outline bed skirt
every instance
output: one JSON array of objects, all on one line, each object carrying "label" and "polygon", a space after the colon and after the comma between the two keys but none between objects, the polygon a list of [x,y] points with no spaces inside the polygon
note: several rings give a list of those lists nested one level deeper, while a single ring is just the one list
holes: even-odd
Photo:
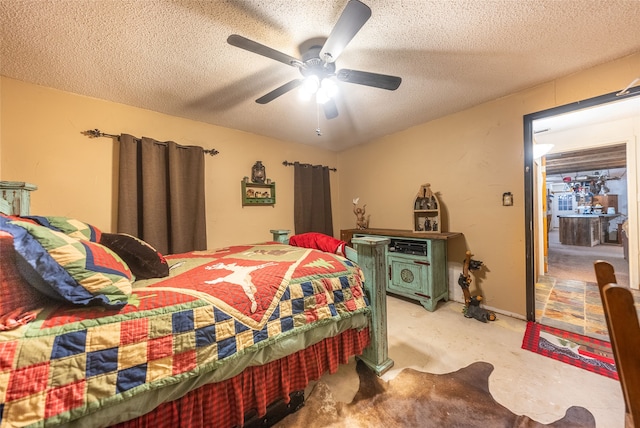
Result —
[{"label": "bed skirt", "polygon": [[244,423],[244,415],[254,409],[260,417],[266,414],[268,405],[280,399],[289,402],[289,393],[304,389],[310,381],[317,380],[326,372],[335,373],[339,365],[348,363],[350,357],[361,354],[370,341],[369,330],[365,328],[360,330],[350,329],[334,337],[327,338],[303,350],[261,366],[248,367],[238,375],[230,379],[216,383],[206,384],[176,400],[162,404],[150,413],[113,426],[119,428],[146,428],[151,426],[161,428],[192,427],[241,427]]}]

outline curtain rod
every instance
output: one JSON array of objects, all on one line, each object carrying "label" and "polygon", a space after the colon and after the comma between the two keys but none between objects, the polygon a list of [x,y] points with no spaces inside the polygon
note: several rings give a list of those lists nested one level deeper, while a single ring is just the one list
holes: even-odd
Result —
[{"label": "curtain rod", "polygon": [[[284,166],[292,166],[296,164],[294,163],[297,163],[302,166],[308,167],[313,166],[320,166],[324,167],[326,166],[320,165],[314,165],[306,163],[293,162],[289,162],[285,160],[283,163]],[[331,171],[337,171],[337,168],[331,168],[327,167]]]},{"label": "curtain rod", "polygon": [[[82,134],[87,135],[89,138],[106,137],[119,139],[119,135],[104,133],[100,131],[97,127],[96,129],[84,131]],[[215,149],[203,149],[204,153],[213,156],[220,152]],[[177,145],[181,148],[183,148],[186,146]],[[161,142],[157,142],[160,144],[167,145]]]}]

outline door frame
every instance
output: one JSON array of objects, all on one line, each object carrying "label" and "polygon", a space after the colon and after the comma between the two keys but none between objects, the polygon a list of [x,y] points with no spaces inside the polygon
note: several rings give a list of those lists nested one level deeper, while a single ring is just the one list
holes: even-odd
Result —
[{"label": "door frame", "polygon": [[556,107],[525,115],[523,119],[524,141],[524,192],[525,218],[526,292],[526,317],[528,321],[535,321],[535,292],[536,270],[536,249],[535,206],[535,173],[533,153],[533,122],[536,120],[597,106],[640,95],[640,86],[628,89],[625,95],[617,95],[619,91]]}]

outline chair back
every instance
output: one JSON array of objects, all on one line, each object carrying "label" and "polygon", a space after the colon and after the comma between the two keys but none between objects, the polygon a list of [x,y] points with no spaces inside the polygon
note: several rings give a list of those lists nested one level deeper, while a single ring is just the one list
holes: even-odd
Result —
[{"label": "chair back", "polygon": [[599,260],[594,263],[594,268],[612,348],[617,371],[625,402],[625,428],[635,428],[634,422],[640,427],[640,329],[637,312],[635,308],[633,296],[628,288],[617,285],[614,268],[609,262]]},{"label": "chair back", "polygon": [[603,305],[605,313],[609,318],[610,329],[609,334],[612,340],[612,345],[618,374],[622,388],[626,406],[625,424],[626,428],[640,426],[640,325],[632,293],[628,288],[615,284],[608,284],[603,287]]},{"label": "chair back", "polygon": [[[602,304],[604,305],[604,301],[603,288],[608,284],[613,283],[617,283],[613,265],[606,261],[602,260],[598,260],[594,262],[594,267],[596,279]],[[614,348],[614,338],[611,333],[612,329],[607,311],[605,310],[604,312],[607,328],[612,349]],[[624,390],[623,380],[620,376],[620,382]]]},{"label": "chair back", "polygon": [[606,261],[600,260],[594,261],[594,266],[597,283],[601,293],[602,289],[605,285],[612,283],[617,283],[613,265]]}]

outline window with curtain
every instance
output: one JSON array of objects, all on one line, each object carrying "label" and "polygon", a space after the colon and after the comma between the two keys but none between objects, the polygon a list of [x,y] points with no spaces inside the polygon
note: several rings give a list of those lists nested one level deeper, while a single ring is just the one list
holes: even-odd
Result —
[{"label": "window with curtain", "polygon": [[310,232],[319,232],[333,237],[333,231],[329,167],[318,165],[315,166],[294,162],[294,219],[295,233],[298,234]]},{"label": "window with curtain", "polygon": [[127,134],[120,135],[118,217],[117,226],[118,232],[133,235],[147,242],[163,254],[176,254],[196,250],[203,250],[207,247],[204,183],[204,152],[202,147],[194,146],[181,146],[171,141],[161,142],[145,137],[139,139]]}]

